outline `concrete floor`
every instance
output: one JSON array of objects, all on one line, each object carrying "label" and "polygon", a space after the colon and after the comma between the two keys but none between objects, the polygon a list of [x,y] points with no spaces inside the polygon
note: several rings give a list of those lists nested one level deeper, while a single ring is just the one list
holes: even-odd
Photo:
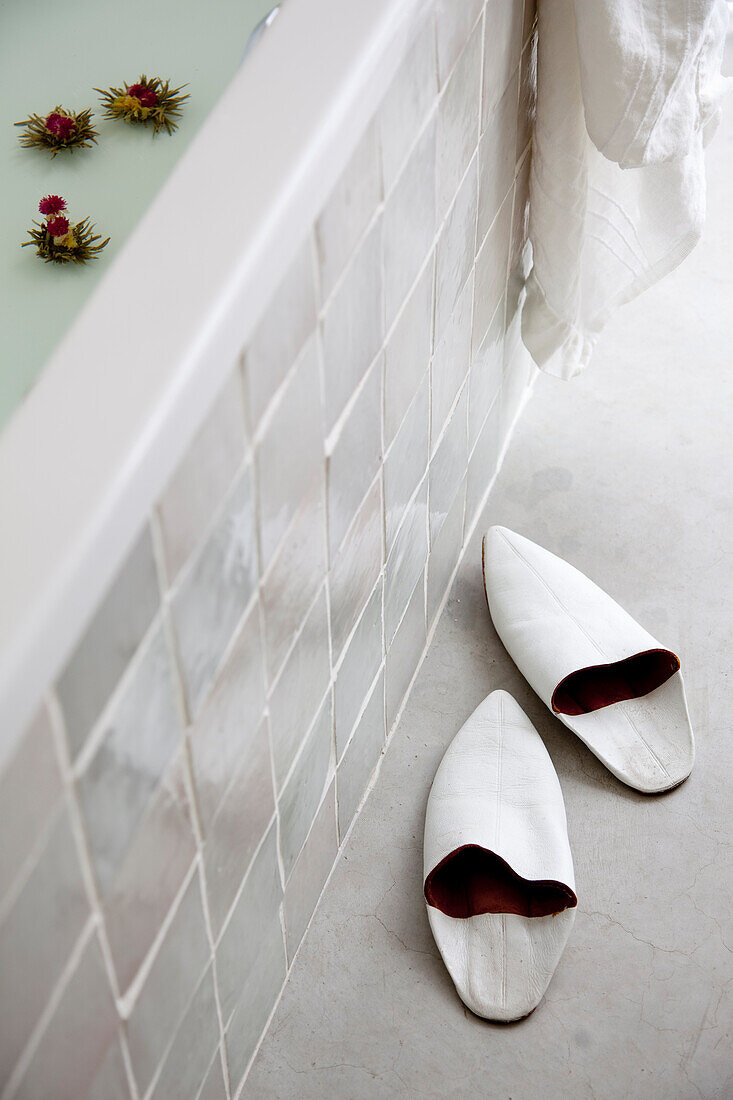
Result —
[{"label": "concrete floor", "polygon": [[[533,1100],[538,1097],[660,1098],[733,1097],[733,962],[731,827],[731,607],[733,556],[733,191],[733,111],[731,106],[709,153],[709,217],[704,241],[679,271],[620,313],[605,332],[588,373],[569,384],[542,376],[520,424],[479,531],[474,536],[380,774],[321,902],[251,1074],[244,1095],[258,1098],[493,1097]],[[513,693],[547,744],[564,790],[580,905],[573,933],[547,995],[534,1015],[515,1026],[488,1025],[463,1009],[431,938],[421,891],[421,841],[426,797],[439,760],[453,735],[483,697],[497,687]],[[481,582],[480,535],[494,521],[510,526],[570,560],[607,589],[655,635],[681,655],[698,747],[697,765],[689,781],[666,796],[647,798],[621,785],[539,702],[510,661],[489,622]]]}]

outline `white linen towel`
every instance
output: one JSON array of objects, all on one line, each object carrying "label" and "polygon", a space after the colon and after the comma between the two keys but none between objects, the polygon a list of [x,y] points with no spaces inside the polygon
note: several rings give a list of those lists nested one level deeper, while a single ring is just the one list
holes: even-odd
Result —
[{"label": "white linen towel", "polygon": [[612,312],[677,266],[700,238],[705,212],[704,147],[718,121],[721,97],[728,82],[720,74],[728,17],[725,0],[538,0],[537,110],[532,151],[529,235],[534,253],[522,318],[522,337],[537,365],[549,373],[570,379],[588,364],[597,336]]}]

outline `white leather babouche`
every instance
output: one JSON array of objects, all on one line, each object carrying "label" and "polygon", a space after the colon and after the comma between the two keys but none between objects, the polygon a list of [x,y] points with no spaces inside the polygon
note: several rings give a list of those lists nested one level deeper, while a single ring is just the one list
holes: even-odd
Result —
[{"label": "white leather babouche", "polygon": [[484,583],[491,617],[501,640],[520,671],[547,706],[622,782],[645,793],[658,793],[675,787],[690,775],[694,761],[694,742],[678,658],[643,628],[606,593],[574,567],[537,544],[503,527],[493,526],[483,538]]},{"label": "white leather babouche", "polygon": [[490,1020],[508,1022],[527,1016],[538,1005],[559,962],[573,924],[577,903],[563,798],[558,779],[543,742],[515,700],[504,691],[495,691],[476,709],[449,746],[436,773],[427,804],[424,839],[424,881],[428,915],[433,935],[461,999],[472,1012]]}]

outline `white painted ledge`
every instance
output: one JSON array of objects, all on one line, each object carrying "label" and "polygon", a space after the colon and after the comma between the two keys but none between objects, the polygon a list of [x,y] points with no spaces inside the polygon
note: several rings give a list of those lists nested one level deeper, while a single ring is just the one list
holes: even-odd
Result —
[{"label": "white painted ledge", "polygon": [[[409,45],[418,0],[289,0],[233,81],[48,364],[39,381],[0,438],[0,762],[10,750],[122,562],[138,530],[197,430],[223,381],[358,140]],[[189,232],[182,237],[178,230],[183,212]],[[152,281],[157,289],[152,301],[145,295]]]}]

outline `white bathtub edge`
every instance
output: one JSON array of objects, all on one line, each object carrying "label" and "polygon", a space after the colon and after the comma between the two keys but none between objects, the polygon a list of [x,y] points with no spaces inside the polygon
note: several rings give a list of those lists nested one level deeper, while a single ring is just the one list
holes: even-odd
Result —
[{"label": "white bathtub edge", "polygon": [[[214,399],[218,389],[360,137],[407,48],[419,0],[290,0],[234,80],[47,366],[40,380],[0,437],[0,753],[1,765],[59,671]],[[153,307],[135,301],[136,276],[162,255],[165,267],[156,269],[162,290]],[[186,210],[193,246],[175,233],[181,210]],[[267,113],[251,112],[242,119],[240,104],[258,100],[268,102]],[[267,150],[253,172],[251,150]],[[160,319],[179,314],[175,330]]]}]

